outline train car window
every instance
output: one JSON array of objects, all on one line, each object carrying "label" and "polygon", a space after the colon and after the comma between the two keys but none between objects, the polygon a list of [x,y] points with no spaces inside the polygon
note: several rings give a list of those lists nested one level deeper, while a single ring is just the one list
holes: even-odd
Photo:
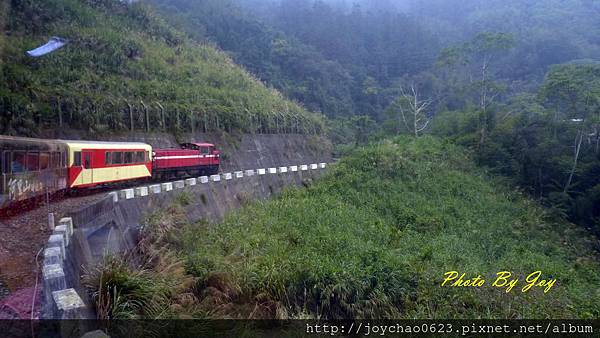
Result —
[{"label": "train car window", "polygon": [[110,152],[106,152],[105,155],[105,165],[111,165],[112,163],[112,153]]},{"label": "train car window", "polygon": [[84,154],[84,168],[88,169],[92,168],[91,163],[91,153],[87,152],[85,153]]},{"label": "train car window", "polygon": [[40,165],[40,170],[45,170],[49,168],[50,168],[50,153],[42,152],[44,153],[40,153],[40,159],[39,157]]},{"label": "train car window", "polygon": [[13,153],[11,164],[11,172],[13,173],[17,173],[24,172],[26,167],[25,165],[25,161],[26,155],[25,157],[25,152],[13,152],[12,155]]},{"label": "train car window", "polygon": [[52,152],[50,155],[50,167],[54,169],[59,167],[60,161],[59,153],[55,152]]},{"label": "train car window", "polygon": [[144,163],[145,161],[145,152],[141,151],[142,152],[136,152],[136,163]]},{"label": "train car window", "polygon": [[81,152],[77,151],[78,152],[74,152],[74,163],[73,165],[77,167],[81,166],[82,164]]},{"label": "train car window", "polygon": [[8,167],[7,162],[7,157],[6,157],[8,152],[3,152],[1,157],[0,160],[1,166],[0,164],[0,169],[2,173],[8,173],[7,170]]},{"label": "train car window", "polygon": [[208,155],[210,152],[209,147],[200,147],[200,154],[204,155]]},{"label": "train car window", "polygon": [[29,171],[38,171],[39,169],[39,153],[35,152],[30,152],[28,153],[27,154],[27,159],[26,170]]},{"label": "train car window", "polygon": [[124,164],[129,164],[133,163],[133,153],[131,152],[125,152],[124,159]]},{"label": "train car window", "polygon": [[57,152],[53,152],[51,161],[52,163],[52,168],[60,168],[62,167],[61,158],[61,153]]},{"label": "train car window", "polygon": [[67,166],[67,153],[65,152],[63,152],[61,157],[61,163],[63,168],[66,168]]},{"label": "train car window", "polygon": [[150,160],[150,151],[146,151],[145,154],[145,162],[149,162]]},{"label": "train car window", "polygon": [[113,159],[113,164],[122,164],[123,162],[123,153],[121,152],[114,152],[112,156],[113,156],[112,161]]},{"label": "train car window", "polygon": [[1,170],[2,168],[2,173],[10,173],[10,165],[9,167],[10,161],[10,157],[11,153],[7,151],[4,151],[2,155],[2,160],[1,158],[2,165]]}]

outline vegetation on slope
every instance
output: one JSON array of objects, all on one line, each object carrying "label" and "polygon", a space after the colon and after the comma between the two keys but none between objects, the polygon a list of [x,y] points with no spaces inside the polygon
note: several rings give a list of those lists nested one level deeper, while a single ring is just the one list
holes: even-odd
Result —
[{"label": "vegetation on slope", "polygon": [[280,31],[268,26],[239,7],[229,0],[206,0],[198,1],[176,0],[154,0],[149,2],[155,4],[168,21],[185,32],[196,41],[211,41],[225,51],[238,63],[267,83],[279,90],[288,97],[298,100],[311,111],[319,111],[331,116],[347,116],[356,112],[352,99],[353,80],[345,69],[335,61],[328,60],[313,47],[303,44]]},{"label": "vegetation on slope", "polygon": [[[154,14],[142,3],[128,5],[116,0],[89,1],[59,0],[39,1],[28,0],[10,2],[0,77],[0,134],[36,135],[41,129],[67,127],[86,130],[91,133],[132,129],[145,130],[193,131],[236,130],[247,132],[278,132],[321,133],[323,121],[320,116],[309,112],[284,98],[276,91],[267,87],[239,68],[224,54],[207,45],[201,45],[189,40]],[[52,35],[69,39],[69,44],[56,52],[39,58],[31,58],[24,53],[42,44]]]},{"label": "vegetation on slope", "polygon": [[[430,138],[415,140],[402,139],[363,149],[344,159],[320,182],[306,190],[292,191],[276,200],[250,207],[232,215],[221,225],[193,231],[186,236],[188,260],[194,274],[207,281],[215,273],[228,275],[241,294],[253,300],[270,299],[291,315],[305,315],[325,318],[378,317],[431,318],[456,317],[466,318],[597,317],[600,310],[593,300],[599,291],[592,287],[600,281],[600,269],[589,244],[590,236],[564,223],[556,223],[546,217],[543,210],[519,194],[489,182],[490,178],[476,169],[460,149]],[[497,271],[509,270],[521,277],[539,269],[548,277],[558,278],[559,285],[547,295],[537,289],[523,295],[518,289],[507,294],[501,289],[486,287],[478,289],[440,287],[443,273],[451,270],[465,272],[469,275],[481,274],[491,281]]]},{"label": "vegetation on slope", "polygon": [[[374,13],[359,10],[345,13],[321,1],[299,1],[253,2],[229,0],[202,0],[198,1],[182,0],[152,0],[169,19],[196,40],[210,40],[232,55],[234,59],[258,76],[290,97],[298,100],[311,109],[322,112],[330,117],[347,117],[356,114],[366,114],[382,119],[382,112],[398,92],[397,83],[404,76],[427,70],[434,64],[439,48],[436,39],[415,20],[409,16],[393,10]],[[254,10],[266,5],[269,19],[254,14]]]},{"label": "vegetation on slope", "polygon": [[[488,115],[483,118],[480,110],[472,107],[463,111],[447,112],[439,114],[432,123],[434,133],[476,150],[476,157],[479,164],[490,167],[494,172],[511,178],[513,182],[547,205],[556,213],[599,233],[600,229],[600,65],[594,64],[555,65],[551,68],[536,95],[525,94],[513,98],[505,105],[488,110]],[[485,141],[481,142],[482,129],[486,134]]]},{"label": "vegetation on slope", "polygon": [[[186,226],[168,246],[186,262],[187,271],[197,279],[193,301],[174,308],[173,315],[183,314],[200,317],[283,318],[595,318],[600,315],[600,308],[595,299],[599,298],[600,268],[594,246],[598,241],[584,230],[552,217],[534,202],[509,188],[475,166],[463,149],[431,137],[417,139],[401,138],[356,150],[342,159],[321,179],[306,189],[291,189],[276,199],[250,205],[229,215],[221,224]],[[478,288],[441,286],[445,272],[453,270],[466,273],[466,279],[481,274],[487,285]],[[521,292],[525,276],[540,269],[545,279],[556,278],[557,284],[548,292],[536,287],[526,293]],[[491,286],[498,271],[510,271],[521,281],[511,292]]]}]

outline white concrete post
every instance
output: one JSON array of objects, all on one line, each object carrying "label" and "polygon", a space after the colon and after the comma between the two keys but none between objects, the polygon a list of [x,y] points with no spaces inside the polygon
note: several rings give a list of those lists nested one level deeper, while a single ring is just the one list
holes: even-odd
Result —
[{"label": "white concrete post", "polygon": [[266,173],[266,169],[258,169],[258,175],[265,175]]},{"label": "white concrete post", "polygon": [[160,184],[157,184],[149,186],[149,189],[150,193],[155,194],[160,194],[161,192],[161,186]]},{"label": "white concrete post", "polygon": [[108,195],[109,196],[111,197],[114,203],[117,203],[119,199],[118,194],[117,192],[109,192]]},{"label": "white concrete post", "polygon": [[65,247],[68,247],[70,242],[70,235],[66,225],[63,224],[56,227],[53,233],[54,234],[62,235],[65,243]]},{"label": "white concrete post", "polygon": [[221,181],[221,176],[219,175],[212,175],[211,174],[210,179],[213,182],[217,182]]},{"label": "white concrete post", "polygon": [[185,180],[185,184],[188,186],[194,186],[198,183],[197,182],[196,178],[189,178]]},{"label": "white concrete post", "polygon": [[64,236],[63,234],[54,234],[50,236],[48,241],[47,248],[58,247],[61,253],[61,257],[65,258],[66,256],[66,249],[65,245]]},{"label": "white concrete post", "polygon": [[165,182],[167,183],[162,183],[161,186],[162,190],[165,191],[172,191],[173,189],[173,184],[169,182]]},{"label": "white concrete post", "polygon": [[84,313],[86,308],[85,304],[81,298],[78,294],[74,289],[70,288],[71,289],[63,289],[56,291],[52,291],[52,297],[56,306],[62,315],[60,319],[85,319],[80,316]]},{"label": "white concrete post", "polygon": [[201,176],[199,179],[201,184],[205,184],[209,182],[209,177],[207,176]]},{"label": "white concrete post", "polygon": [[185,188],[185,181],[181,180],[179,181],[177,181],[173,182],[173,185],[175,189],[181,189]]},{"label": "white concrete post", "polygon": [[52,247],[50,248],[46,248],[44,251],[44,259],[43,264],[46,265],[53,265],[58,264],[62,266],[64,258],[61,253],[60,248],[56,247]]},{"label": "white concrete post", "polygon": [[142,197],[148,196],[148,187],[139,187],[135,188],[135,196]]},{"label": "white concrete post", "polygon": [[[49,288],[45,291],[60,290],[66,288],[66,282],[64,270],[60,264],[51,264],[47,265],[44,265],[42,270],[44,282],[44,285]],[[50,294],[50,292],[47,293]]]},{"label": "white concrete post", "polygon": [[59,225],[66,225],[67,228],[69,232],[69,235],[72,236],[74,231],[74,229],[73,222],[71,217],[64,217],[66,218],[61,218],[59,222]]},{"label": "white concrete post", "polygon": [[234,171],[235,178],[243,178],[244,176],[244,175],[243,171],[236,171],[235,173]]},{"label": "white concrete post", "polygon": [[122,199],[131,199],[135,197],[135,194],[134,189],[124,189],[119,192],[121,200]]},{"label": "white concrete post", "polygon": [[55,227],[55,222],[54,213],[48,213],[48,224],[49,230],[53,231]]}]

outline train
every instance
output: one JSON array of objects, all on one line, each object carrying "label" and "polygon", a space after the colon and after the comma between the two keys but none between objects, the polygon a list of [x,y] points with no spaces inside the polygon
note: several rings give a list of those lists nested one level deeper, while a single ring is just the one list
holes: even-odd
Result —
[{"label": "train", "polygon": [[47,196],[94,187],[112,185],[128,182],[159,180],[196,175],[211,175],[219,172],[221,152],[211,143],[184,143],[173,149],[157,149],[148,144],[140,142],[109,142],[70,140],[53,140],[6,136],[0,136],[0,168],[2,175],[0,182],[0,215],[6,214],[7,209]]}]

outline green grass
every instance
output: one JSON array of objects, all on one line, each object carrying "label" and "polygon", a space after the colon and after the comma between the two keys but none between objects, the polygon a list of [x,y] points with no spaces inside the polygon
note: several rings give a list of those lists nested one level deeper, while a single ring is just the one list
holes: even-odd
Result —
[{"label": "green grass", "polygon": [[[323,126],[322,118],[287,100],[277,91],[264,85],[250,74],[233,63],[227,55],[208,45],[195,43],[165,22],[141,2],[128,6],[117,0],[52,0],[42,1],[24,0],[9,4],[6,20],[0,16],[0,27],[5,20],[8,33],[0,35],[0,110],[4,112],[0,118],[0,134],[35,136],[46,129],[61,129],[65,127],[82,130],[91,135],[129,130],[132,123],[135,130],[147,130],[146,118],[150,123],[150,129],[180,133],[211,131],[274,133],[321,133]],[[55,35],[67,38],[70,42],[64,48],[39,58],[27,57],[25,52],[46,42],[48,38]]]},{"label": "green grass", "polygon": [[[340,161],[318,182],[306,189],[290,189],[274,200],[253,204],[231,214],[221,224],[189,228],[180,235],[183,242],[180,253],[186,261],[188,272],[198,278],[196,293],[200,303],[211,304],[212,317],[346,318],[597,318],[600,314],[599,296],[600,270],[597,253],[592,248],[598,243],[590,234],[567,222],[553,219],[537,204],[476,167],[463,149],[433,138],[425,137],[418,139],[402,138],[357,150]],[[482,274],[488,283],[482,288],[453,288],[440,286],[444,273],[453,270],[467,272],[467,278]],[[540,269],[546,278],[557,278],[557,285],[547,293],[538,290],[522,293],[524,275]],[[520,277],[520,283],[511,293],[490,286],[496,273],[507,269]]]}]

